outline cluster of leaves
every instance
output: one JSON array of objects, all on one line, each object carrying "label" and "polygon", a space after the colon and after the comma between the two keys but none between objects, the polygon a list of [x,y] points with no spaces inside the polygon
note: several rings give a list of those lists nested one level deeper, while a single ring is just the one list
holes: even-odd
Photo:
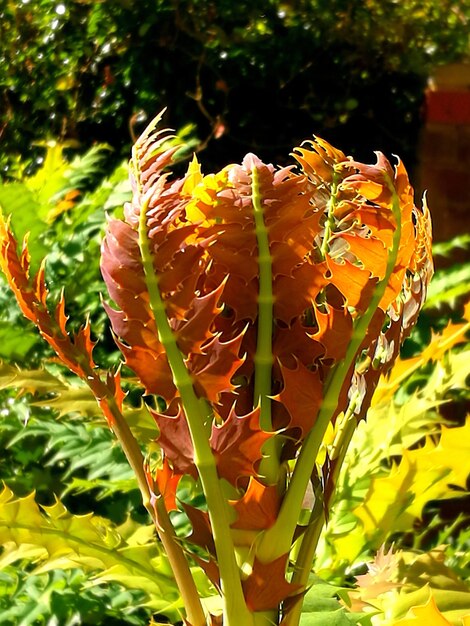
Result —
[{"label": "cluster of leaves", "polygon": [[[192,576],[169,518],[179,500],[192,529],[184,544],[216,588],[222,587],[224,621],[278,620],[282,602],[285,625],[299,623],[299,597],[288,606],[287,598],[305,589],[320,528],[334,492],[338,471],[357,422],[364,417],[377,382],[397,357],[398,349],[417,318],[431,273],[428,209],[417,210],[403,164],[394,167],[379,153],[376,165],[365,166],[319,139],[295,150],[301,173],[265,165],[254,154],[214,175],[204,176],[194,159],[183,179],[170,180],[161,170],[170,163],[179,146],[168,147],[155,128],[158,118],[134,145],[132,165],[133,201],[126,206],[123,219],[110,220],[102,248],[101,270],[115,307],[105,304],[119,349],[147,395],[157,396],[157,408],[148,408],[158,427],[160,466],[147,469],[124,410],[120,371],[103,373],[95,366],[89,323],[72,333],[67,330],[63,293],[51,311],[42,263],[36,273],[25,243],[20,254],[9,224],[2,220],[2,267],[24,315],[33,322],[63,363],[87,385],[124,449],[169,560],[190,621],[198,625],[206,622]],[[58,503],[34,512],[30,496],[17,501],[7,489],[4,494],[5,529],[14,554],[38,526],[40,535],[55,537],[43,548],[51,561],[69,545],[72,562],[82,557],[103,563],[105,579],[115,575],[118,564],[109,567],[110,552],[136,552],[117,531],[89,517],[80,524]],[[298,528],[304,493],[312,478],[316,497],[308,520]],[[300,529],[302,544],[290,582],[285,581],[291,545]],[[208,510],[183,499],[186,481],[193,481]],[[335,429],[335,445],[322,457],[317,457],[328,425]],[[157,579],[159,602],[178,604],[168,586],[166,597]],[[34,526],[18,524],[17,515],[34,519]],[[87,550],[73,546],[83,542],[79,532],[88,533]],[[14,386],[22,376],[9,371]],[[162,553],[156,566],[165,572]]]},{"label": "cluster of leaves", "polygon": [[[331,520],[317,559],[317,572],[331,585],[324,585],[319,578],[305,599],[304,611],[316,616],[319,625],[339,618],[338,595],[357,610],[367,608],[377,614],[373,624],[383,624],[384,614],[402,619],[409,607],[428,604],[429,587],[444,618],[457,626],[461,624],[459,616],[470,611],[469,593],[470,573],[466,556],[470,546],[470,535],[466,516],[442,517],[436,510],[436,497],[466,497],[464,493],[449,488],[448,482],[463,484],[468,472],[469,422],[448,430],[442,427],[443,416],[438,412],[459,394],[468,399],[466,380],[469,374],[468,343],[463,343],[470,323],[466,320],[461,325],[451,324],[445,334],[436,334],[425,355],[399,361],[388,378],[379,383],[375,404],[353,442],[347,458]],[[5,623],[34,623],[34,619],[55,615],[65,619],[65,610],[80,616],[83,624],[90,615],[106,617],[112,625],[110,606],[117,607],[128,624],[147,624],[148,612],[132,617],[131,608],[148,601],[148,597],[128,596],[117,588],[96,586],[99,574],[90,588],[91,574],[100,571],[58,570],[24,577],[13,564],[3,569],[1,615]],[[70,462],[75,464],[74,481],[81,489],[86,482],[93,488],[93,479],[77,478],[77,466],[85,464],[90,437],[85,431],[86,410],[77,420],[72,420],[71,406],[62,405],[62,420],[58,422],[44,413],[44,405],[53,393],[60,399],[58,382],[38,372],[36,382],[25,372],[15,386],[30,390],[41,405],[42,413],[31,417],[27,429],[21,421],[18,401],[10,402],[10,415],[3,414],[1,425],[2,435],[17,454],[23,454],[21,462],[28,474],[28,461],[24,456],[29,451],[43,457],[48,465],[52,460],[46,451],[61,446],[60,428],[69,436]],[[450,439],[433,463],[436,481],[430,484],[427,464],[424,474],[397,461],[409,448],[415,448],[413,463],[422,463],[430,453],[429,444],[417,450],[413,444],[427,437],[438,441],[441,429],[453,437],[453,448],[446,453]],[[98,446],[95,455],[89,455],[87,470],[91,475],[108,470],[107,489],[124,488],[119,479],[126,470],[125,465],[107,464],[104,446]],[[365,533],[361,524],[361,509],[381,515],[385,525],[370,527]],[[439,613],[430,604],[424,613],[415,608],[411,613],[427,624],[439,619]],[[19,492],[25,492],[31,484],[21,484],[2,469],[2,477]],[[387,512],[376,502],[388,481],[390,486],[385,493],[391,498]],[[107,440],[108,431],[97,423],[89,424],[99,441]],[[357,575],[358,591],[353,593],[344,588],[351,583],[351,574]],[[391,509],[400,534],[388,532]],[[395,548],[386,555],[380,545],[393,541]],[[31,442],[27,449],[16,444],[27,436]],[[35,440],[34,434],[46,433],[47,440]],[[123,576],[121,580],[134,595],[128,578]],[[369,573],[358,575],[366,561]],[[397,488],[402,495],[399,503],[394,500]],[[29,562],[33,556],[23,553],[23,562]],[[459,470],[460,480],[447,473]],[[8,381],[4,365],[2,385]],[[93,415],[91,395],[88,409]],[[329,606],[331,618],[324,613]],[[416,620],[408,626],[417,626]]]},{"label": "cluster of leaves", "polygon": [[[381,616],[400,624],[411,607],[431,603],[427,608],[429,623],[440,623],[438,616],[442,611],[442,624],[462,624],[462,619],[470,614],[470,572],[466,558],[470,539],[468,511],[470,463],[470,419],[460,410],[449,423],[441,412],[451,402],[455,408],[461,399],[468,401],[467,381],[470,375],[470,352],[468,342],[470,326],[470,302],[465,308],[463,321],[457,324],[450,322],[442,332],[434,334],[430,343],[417,356],[397,361],[388,378],[381,381],[366,423],[359,428],[348,453],[330,526],[324,537],[323,554],[318,556],[317,565],[329,577],[340,572],[358,572],[371,555],[377,553],[375,560],[369,564],[367,573],[357,577],[358,587],[350,596],[356,609],[367,606]],[[383,547],[386,542],[390,548],[387,554]]]},{"label": "cluster of leaves", "polygon": [[[326,578],[338,584],[328,586],[316,577],[309,580],[312,587],[305,598],[302,624],[343,624],[370,623],[371,616],[363,613],[368,607],[392,620],[403,618],[410,606],[423,605],[412,610],[411,615],[438,619],[440,609],[445,619],[459,620],[461,615],[468,611],[468,590],[462,580],[469,578],[464,553],[469,540],[465,519],[458,519],[451,524],[436,511],[436,500],[456,495],[447,484],[452,483],[464,489],[468,470],[465,452],[468,447],[469,423],[458,422],[453,429],[441,427],[439,413],[450,396],[454,402],[465,397],[463,390],[468,373],[468,350],[460,351],[454,347],[465,338],[469,325],[467,309],[465,322],[459,325],[451,324],[439,335],[435,336],[429,346],[409,360],[397,362],[388,379],[382,378],[373,407],[369,412],[368,426],[360,430],[347,460],[346,470],[340,483],[336,506],[317,561],[317,570]],[[110,433],[96,422],[98,404],[87,386],[71,381],[50,364],[47,369],[34,369],[34,362],[32,368],[20,370],[4,363],[0,371],[0,387],[15,388],[34,395],[34,401],[14,398],[7,395],[2,413],[1,440],[9,442],[16,468],[25,463],[43,470],[35,476],[40,480],[46,478],[39,491],[38,499],[44,507],[38,507],[29,493],[28,479],[11,472],[11,465],[7,459],[1,475],[21,498],[15,497],[8,489],[3,493],[0,526],[5,549],[1,557],[6,573],[4,589],[8,598],[2,600],[6,617],[14,622],[19,616],[27,622],[49,614],[73,620],[73,610],[86,621],[88,609],[112,622],[116,601],[126,614],[126,623],[145,623],[150,611],[164,612],[173,621],[177,620],[182,604],[165,556],[155,542],[153,526],[137,525],[135,514],[137,486],[124,462],[124,457],[116,446],[112,446]],[[202,244],[198,251],[204,255],[206,244],[210,246],[215,236],[225,238],[218,258],[212,245],[208,288],[195,270],[194,259],[183,257],[180,270],[174,256],[165,271],[177,273],[167,284],[184,284],[191,275],[198,276],[199,293],[192,304],[185,306],[181,299],[191,295],[183,289],[176,293],[164,293],[170,311],[176,311],[174,325],[181,345],[192,351],[195,340],[200,350],[192,362],[188,358],[188,367],[196,367],[201,382],[200,397],[216,391],[210,380],[216,374],[229,390],[233,379],[232,373],[239,375],[237,381],[240,405],[249,404],[253,389],[249,380],[251,372],[233,350],[234,340],[240,335],[244,351],[253,358],[255,341],[249,341],[249,330],[242,331],[243,323],[236,323],[228,307],[218,319],[220,324],[217,329],[220,339],[214,362],[204,363],[203,347],[214,342],[214,337],[199,329],[208,314],[211,319],[221,314],[220,308],[210,295],[227,297],[242,321],[250,318],[250,294],[256,299],[255,286],[243,275],[247,300],[238,302],[235,296],[241,289],[237,271],[244,272],[250,255],[245,253],[242,260],[230,246],[230,235],[240,236],[236,221],[228,227],[228,217],[232,217],[225,185],[246,173],[248,160],[241,166],[233,166],[215,176],[203,176],[197,163],[193,162],[181,188],[178,184],[159,177],[159,170],[173,152],[173,148],[154,162],[153,145],[136,148],[138,167],[133,171],[137,183],[147,180],[150,201],[160,201],[160,195],[169,204],[178,197],[184,199],[186,221],[182,226],[188,249]],[[210,554],[213,549],[207,534],[208,522],[203,503],[191,478],[183,480],[175,474],[175,468],[193,476],[198,472],[191,441],[187,439],[187,433],[169,430],[176,424],[179,413],[172,411],[180,400],[168,376],[156,379],[152,367],[147,367],[148,352],[154,355],[154,363],[165,373],[165,363],[154,337],[151,344],[139,325],[139,317],[135,318],[134,332],[123,338],[118,326],[121,321],[117,312],[108,307],[122,351],[148,390],[156,393],[158,405],[148,408],[136,401],[125,409],[124,416],[134,435],[151,452],[156,449],[152,442],[156,433],[154,417],[161,428],[160,443],[171,465],[158,463],[157,477],[176,530],[196,559],[208,570],[208,563],[201,561],[201,556]],[[52,193],[52,203],[46,198],[52,187],[35,206],[46,228],[51,228],[46,240],[39,227],[31,236],[34,242],[50,241],[54,246],[51,267],[55,280],[76,296],[76,283],[79,272],[88,271],[87,275],[97,281],[97,261],[87,270],[88,259],[82,258],[81,269],[75,261],[69,265],[72,275],[64,281],[67,272],[60,273],[61,265],[67,262],[62,251],[65,238],[78,251],[90,233],[98,240],[104,217],[102,206],[112,209],[128,194],[128,186],[118,184],[122,179],[123,170],[119,169],[112,179],[103,183],[94,192],[83,191],[80,198],[58,210],[57,205],[64,200],[64,196],[80,185],[63,186],[63,174],[70,171],[71,167],[59,158],[56,162],[62,166],[62,180],[54,186],[62,193]],[[311,226],[317,239],[329,231],[331,238],[324,247],[318,244],[333,276],[333,285],[341,292],[348,289],[349,305],[355,293],[341,276],[339,258],[345,254],[345,248],[360,256],[363,267],[371,260],[356,244],[355,237],[363,237],[363,232],[352,232],[355,228],[346,228],[348,214],[335,209],[349,202],[347,183],[343,179],[337,185],[335,201],[325,203],[321,193],[314,200],[326,210],[327,220],[321,223],[324,230],[311,218]],[[284,360],[287,355],[277,350],[280,371],[274,373],[271,392],[278,391],[276,401],[284,404],[292,422],[298,419],[301,438],[306,422],[314,413],[316,399],[314,368],[308,373],[301,368],[301,360],[292,363]],[[238,452],[227,465],[218,464],[218,470],[238,488],[230,494],[237,516],[249,525],[257,522],[254,515],[248,515],[248,509],[260,505],[257,514],[264,515],[263,522],[269,521],[277,502],[269,498],[270,490],[258,482],[257,491],[247,489],[241,498],[245,486],[236,481],[230,464],[236,459],[235,470],[250,473],[260,458],[240,456],[237,444],[238,431],[227,437],[229,450]],[[109,225],[103,257],[104,272],[113,295],[118,293],[116,285],[124,285],[133,294],[138,287],[135,257],[124,254],[115,259],[119,238],[133,236],[123,220],[115,220]],[[340,347],[337,334],[328,338],[328,312],[341,310],[336,295],[332,300],[331,291],[327,296],[328,305],[319,297],[312,308],[318,329],[307,315],[298,322],[308,331],[309,341],[321,343],[327,347],[325,367]],[[311,150],[303,148],[297,152],[299,160],[310,176],[313,189],[319,183],[315,176],[321,171],[321,189],[328,186],[325,176],[335,159],[341,161],[345,156],[318,140]],[[64,584],[81,585],[86,579],[87,585],[113,581],[139,591],[130,595],[117,591],[123,587],[111,586],[105,592],[102,587],[92,587],[83,593],[84,603],[72,604],[68,614],[58,605],[57,592]],[[350,598],[343,587],[351,571],[357,571],[357,565],[373,556],[383,542],[393,540],[402,551],[397,555],[380,553],[365,578],[359,578],[359,592]],[[322,474],[328,485],[328,472],[334,464],[334,449],[341,435],[342,418],[340,414],[334,427],[325,434],[319,459],[323,465]],[[361,218],[377,236],[379,216],[367,215],[373,203],[385,202],[376,181],[358,180],[362,191],[374,196],[361,209]],[[266,434],[260,431],[255,420],[251,416],[249,420],[237,419],[248,424],[252,448],[259,450]],[[83,516],[83,501],[70,497],[81,493],[92,494],[102,500],[95,505],[95,514]],[[281,317],[296,302],[287,302],[276,309],[278,338],[288,334],[288,323]],[[21,194],[9,194],[9,184],[3,187],[3,202],[9,211],[11,199],[20,197],[30,185],[36,194],[38,189],[27,176],[22,183]],[[16,574],[11,563],[36,563],[34,574],[26,581]],[[97,291],[91,290],[87,301],[79,302],[75,314],[85,310],[98,311]],[[201,596],[213,596],[215,590],[202,579],[201,570],[192,569]],[[41,598],[36,613],[31,613],[31,606],[21,595],[27,583],[33,597]],[[172,211],[172,220],[163,225],[164,239],[178,237],[172,227],[179,216],[177,211]],[[217,273],[218,263],[223,267],[230,262],[231,256],[235,256],[234,267],[230,267],[232,284]],[[434,303],[452,302],[451,297],[462,295],[462,288],[457,294],[437,289]],[[142,200],[137,191],[133,204],[127,210],[127,224],[133,225],[133,211],[138,212]],[[71,514],[61,503],[45,499],[53,491],[71,503],[75,514]],[[404,172],[398,168],[396,183],[405,198],[409,193]],[[307,398],[308,406],[304,414],[298,413],[294,403],[288,400],[292,396]],[[302,373],[304,383],[295,388],[287,395],[285,386],[294,384],[294,378],[289,376],[289,371]],[[261,186],[270,169],[251,156],[251,167],[259,169]],[[21,236],[29,227],[18,221],[23,211],[13,209],[13,224]],[[227,422],[231,416],[230,407],[224,409],[223,402],[215,402],[207,395],[208,399]],[[217,356],[218,352],[222,355],[236,355],[226,363],[237,371],[220,372],[221,360]],[[411,282],[414,287],[409,314],[413,319],[419,294],[419,284]],[[375,384],[372,374],[367,372],[367,361],[361,361],[361,373],[372,388]],[[287,250],[282,248],[282,240],[276,252],[278,262],[287,263]],[[434,535],[420,531],[422,519],[428,520],[430,515],[433,522],[429,525]],[[178,483],[178,501],[184,503],[184,511],[170,512],[176,504],[174,495]],[[127,349],[131,341],[142,358],[131,363],[132,353]],[[151,213],[154,229],[152,237],[158,237],[158,212]],[[244,250],[250,250],[249,229],[245,223],[244,228]],[[194,314],[188,318],[178,318],[177,305]],[[127,281],[126,263],[132,263],[134,273],[134,281]],[[444,542],[449,543],[445,551],[424,553]],[[439,610],[428,597],[427,588],[421,589],[426,582],[431,588]],[[353,612],[346,612],[338,601],[339,596],[352,606]],[[78,226],[75,237],[70,240],[60,235]],[[55,476],[47,476],[47,466],[55,467],[62,465]],[[289,182],[289,170],[281,170],[280,183]],[[285,429],[285,415],[274,412],[274,416]],[[285,223],[278,235],[295,234]],[[273,285],[278,294],[282,292],[282,277]],[[114,297],[116,304],[129,305],[129,299]],[[308,508],[302,513],[301,523],[307,522],[309,513]],[[146,308],[144,326],[153,323]],[[351,277],[354,271],[349,264],[351,257],[344,259]],[[91,349],[80,329],[74,338],[84,337],[85,347]],[[410,536],[416,538],[412,548],[421,552],[411,554]],[[59,324],[65,324],[60,307],[57,311]],[[175,437],[186,444],[175,450]],[[386,337],[387,330],[394,326],[387,321],[382,331]],[[232,325],[233,337],[226,336],[228,323]],[[380,228],[391,231],[390,223],[382,222]],[[254,601],[265,600],[255,589]],[[52,285],[53,294],[60,298],[58,286]],[[376,246],[374,260],[380,259],[380,248]],[[219,401],[227,391],[221,388],[217,393]],[[432,472],[432,483],[423,485],[423,476],[428,480]],[[287,440],[300,436],[292,429]],[[226,203],[225,207],[213,202],[216,197]],[[58,345],[64,349],[65,336],[61,336]],[[51,179],[51,170],[46,168],[45,180]],[[293,452],[285,445],[284,458]],[[164,245],[159,245],[160,254],[165,258]],[[33,360],[27,351],[28,362],[39,360],[38,355]],[[53,414],[68,421],[54,421]],[[423,568],[432,573],[426,578],[422,572]],[[144,603],[148,606],[147,610],[135,608]],[[362,306],[357,292],[356,308]],[[124,250],[133,251],[127,240]],[[248,503],[245,509],[238,504],[244,500]],[[277,197],[268,198],[274,207]],[[224,284],[222,288],[216,285],[220,278]],[[67,569],[66,573],[60,573],[56,567]],[[319,354],[314,356],[318,363],[323,356]],[[352,167],[360,169],[360,164],[352,162]],[[21,418],[29,424],[24,430]],[[28,439],[31,443],[26,447],[21,444]],[[456,444],[464,449],[458,455]],[[453,457],[446,452],[453,446]],[[33,269],[39,259],[32,258]],[[388,449],[383,446],[383,441],[390,442]],[[5,357],[21,356],[10,352]],[[24,520],[35,522],[25,527]],[[362,417],[360,407],[355,419]],[[235,524],[235,532],[244,530]],[[405,228],[405,242],[410,234]],[[290,319],[292,329],[298,324]],[[414,617],[404,618],[413,624]],[[183,458],[184,468],[177,466]],[[381,365],[388,363],[386,354]],[[457,580],[453,571],[457,572],[461,580]],[[399,262],[394,271],[401,271]],[[235,306],[247,308],[240,312]],[[384,371],[379,364],[376,372]],[[361,390],[361,385],[356,383],[356,390]],[[142,520],[142,510],[136,518]],[[270,567],[270,577],[276,572]],[[209,291],[203,299],[204,288]],[[135,381],[129,380],[131,390]],[[218,425],[215,432],[224,430]],[[429,253],[426,242],[423,249]],[[375,271],[380,274],[379,263]],[[356,272],[356,284],[360,273]],[[156,389],[150,385],[162,385]],[[339,478],[332,472],[335,481]]]},{"label": "cluster of leaves", "polygon": [[72,626],[76,624],[94,624],[105,623],[111,626],[133,625],[140,626],[146,622],[146,612],[141,608],[136,608],[142,601],[143,593],[135,590],[131,591],[109,582],[108,588],[95,586],[86,588],[88,577],[82,570],[76,569],[66,570],[58,569],[42,574],[35,574],[21,569],[16,565],[3,566],[0,575],[0,614],[4,626],[36,626],[40,624],[58,624],[65,626]]},{"label": "cluster of leaves", "polygon": [[[50,371],[34,369],[52,354],[25,320],[13,302],[2,277],[0,296],[0,358],[6,361],[0,365],[0,438],[1,446],[0,477],[19,495],[23,496],[35,491],[38,503],[52,505],[56,494],[77,514],[89,512],[91,495],[95,514],[121,525],[132,511],[134,520],[146,520],[137,487],[125,458],[108,429],[96,422],[96,402],[59,375],[56,368],[49,365]],[[28,233],[35,268],[46,253],[50,288],[56,298],[63,289],[73,303],[69,310],[81,319],[90,314],[96,332],[106,340],[107,323],[100,304],[99,246],[106,219],[106,210],[111,211],[129,197],[130,189],[127,180],[127,168],[120,166],[108,177],[103,177],[103,163],[110,150],[105,146],[96,146],[82,156],[73,157],[72,146],[49,142],[41,146],[42,166],[31,176],[23,164],[17,169],[17,179],[0,185],[0,204],[21,237]],[[37,554],[23,552],[9,564],[6,553],[2,565],[0,612],[2,623],[27,625],[59,620],[62,624],[87,623],[147,623],[149,610],[142,607],[148,596],[139,590],[125,590],[112,582],[85,590],[91,570],[77,569],[78,563],[70,562],[71,571],[56,569],[39,573],[27,564],[37,562]],[[22,371],[17,387],[24,392],[19,398],[7,390]],[[114,358],[102,340],[99,354],[104,361]],[[56,415],[67,415],[67,422],[56,421]],[[62,390],[61,400],[53,397],[58,389]],[[34,405],[34,398],[43,400],[40,405]],[[83,414],[75,412],[79,405]],[[25,566],[18,570],[18,562]]]},{"label": "cluster of leaves", "polygon": [[210,146],[208,157],[219,168],[228,157],[238,160],[251,147],[263,150],[266,158],[275,162],[296,141],[305,138],[313,128],[331,140],[357,152],[366,136],[368,143],[404,156],[408,164],[413,157],[424,84],[431,66],[458,59],[468,53],[468,14],[465,0],[408,0],[400,2],[326,0],[302,0],[294,3],[277,0],[244,0],[235,4],[230,0],[142,0],[138,3],[43,0],[32,2],[9,0],[0,8],[0,109],[2,142],[9,156],[2,155],[2,166],[15,170],[11,153],[31,156],[31,144],[45,135],[78,139],[88,147],[90,140],[104,141],[127,151],[130,138],[128,126],[168,105],[177,127],[195,119],[199,138],[218,137]]}]

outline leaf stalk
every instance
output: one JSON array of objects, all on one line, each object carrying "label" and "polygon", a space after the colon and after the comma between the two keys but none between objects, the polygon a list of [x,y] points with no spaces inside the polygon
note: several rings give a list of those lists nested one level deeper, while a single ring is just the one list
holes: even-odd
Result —
[{"label": "leaf stalk", "polygon": [[[272,259],[269,243],[268,230],[265,223],[258,170],[254,164],[252,171],[252,199],[254,214],[255,227],[258,249],[259,279],[257,342],[255,359],[254,405],[260,405],[260,427],[267,432],[272,430],[271,404],[272,384],[272,371],[273,357],[272,352],[273,306],[274,301],[273,292]],[[280,448],[278,438],[272,436],[263,447],[263,458],[260,464],[259,475],[268,484],[277,484],[279,479],[279,458]]]},{"label": "leaf stalk", "polygon": [[264,533],[258,548],[258,558],[266,561],[273,560],[289,551],[301,509],[303,498],[315,465],[319,450],[329,423],[336,410],[342,387],[357,355],[358,350],[366,335],[370,323],[380,303],[396,264],[401,236],[401,217],[399,199],[392,181],[384,171],[385,182],[392,194],[392,210],[396,225],[388,258],[384,277],[378,282],[366,312],[355,320],[352,339],[349,345],[344,358],[333,370],[327,382],[323,401],[315,424],[306,437],[300,452],[277,519],[274,525]]},{"label": "leaf stalk", "polygon": [[147,226],[148,199],[142,203],[139,224],[139,245],[149,298],[149,303],[157,326],[159,339],[164,347],[175,385],[179,391],[193,446],[195,464],[198,470],[208,509],[218,560],[224,603],[224,625],[235,626],[238,622],[250,626],[252,617],[246,606],[230,530],[230,523],[228,505],[222,493],[215,460],[210,447],[205,424],[207,417],[207,412],[195,392],[190,373],[187,369],[167,317],[164,302],[161,295],[149,245]]}]

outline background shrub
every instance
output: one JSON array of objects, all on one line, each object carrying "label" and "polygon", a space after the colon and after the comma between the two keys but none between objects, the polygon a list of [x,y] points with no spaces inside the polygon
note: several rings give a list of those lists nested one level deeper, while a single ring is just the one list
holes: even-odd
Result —
[{"label": "background shrub", "polygon": [[190,121],[201,145],[208,144],[205,156],[211,167],[239,158],[249,150],[257,151],[263,159],[277,162],[287,148],[315,132],[359,157],[369,159],[372,147],[400,155],[410,167],[413,161],[427,75],[433,65],[458,59],[468,53],[468,9],[464,0],[367,0],[302,0],[283,2],[276,0],[154,0],[99,2],[85,0],[7,1],[0,11],[0,98],[3,153],[0,166],[14,172],[13,153],[31,157],[31,144],[46,135],[79,141],[86,148],[94,141],[103,141],[115,147],[117,157],[126,156],[132,135],[139,132],[138,125],[168,105],[170,122],[179,129]]}]

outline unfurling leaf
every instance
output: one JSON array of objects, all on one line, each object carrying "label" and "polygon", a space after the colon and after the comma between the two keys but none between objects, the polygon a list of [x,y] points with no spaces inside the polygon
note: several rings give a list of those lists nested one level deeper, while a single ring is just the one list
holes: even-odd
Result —
[{"label": "unfurling leaf", "polygon": [[[110,220],[102,248],[102,271],[112,303],[106,305],[117,343],[128,366],[135,372],[146,392],[157,396],[159,409],[153,412],[159,432],[157,441],[174,476],[185,474],[200,481],[209,512],[183,505],[193,524],[193,540],[207,550],[211,532],[229,546],[233,540],[227,527],[221,529],[220,512],[228,506],[213,476],[226,480],[237,493],[228,500],[236,518],[230,523],[235,539],[231,552],[253,544],[254,572],[242,583],[245,602],[254,610],[271,610],[295,590],[286,580],[286,555],[293,540],[299,512],[292,512],[287,537],[273,550],[254,539],[257,532],[282,532],[275,524],[289,501],[289,483],[281,464],[291,462],[295,472],[306,440],[321,439],[327,424],[343,414],[344,424],[364,419],[380,376],[389,371],[422,306],[431,272],[429,212],[414,207],[413,192],[401,161],[394,168],[381,153],[373,166],[357,163],[319,138],[293,152],[301,171],[264,164],[253,154],[215,174],[204,175],[195,159],[180,180],[166,172],[176,148],[165,143],[167,136],[151,124],[134,146],[131,175],[134,197],[125,210],[124,220]],[[338,429],[339,447],[334,458],[327,455],[323,468],[323,496],[327,501],[333,492],[342,440]],[[272,597],[263,597],[263,578],[278,565],[282,572]],[[226,588],[224,566],[214,574],[212,559],[220,549],[216,539],[204,568]],[[317,462],[314,454],[303,477],[306,485]],[[171,509],[178,500],[173,488],[167,501]],[[212,518],[212,504],[219,513]]]}]

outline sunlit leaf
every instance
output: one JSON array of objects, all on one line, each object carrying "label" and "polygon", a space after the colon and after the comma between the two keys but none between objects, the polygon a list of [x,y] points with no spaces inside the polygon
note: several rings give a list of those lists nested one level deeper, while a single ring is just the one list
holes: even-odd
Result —
[{"label": "sunlit leaf", "polygon": [[127,542],[110,522],[91,514],[78,516],[71,515],[59,501],[54,506],[38,508],[33,495],[18,499],[6,488],[0,496],[0,539],[9,552],[8,561],[20,560],[26,556],[32,545],[39,550],[37,572],[45,572],[57,567],[68,569],[79,565],[95,574],[95,580],[114,580],[132,588],[139,588],[147,593],[151,604],[155,610],[173,611],[179,604],[179,596],[164,556],[160,553],[155,542],[134,545]]}]

